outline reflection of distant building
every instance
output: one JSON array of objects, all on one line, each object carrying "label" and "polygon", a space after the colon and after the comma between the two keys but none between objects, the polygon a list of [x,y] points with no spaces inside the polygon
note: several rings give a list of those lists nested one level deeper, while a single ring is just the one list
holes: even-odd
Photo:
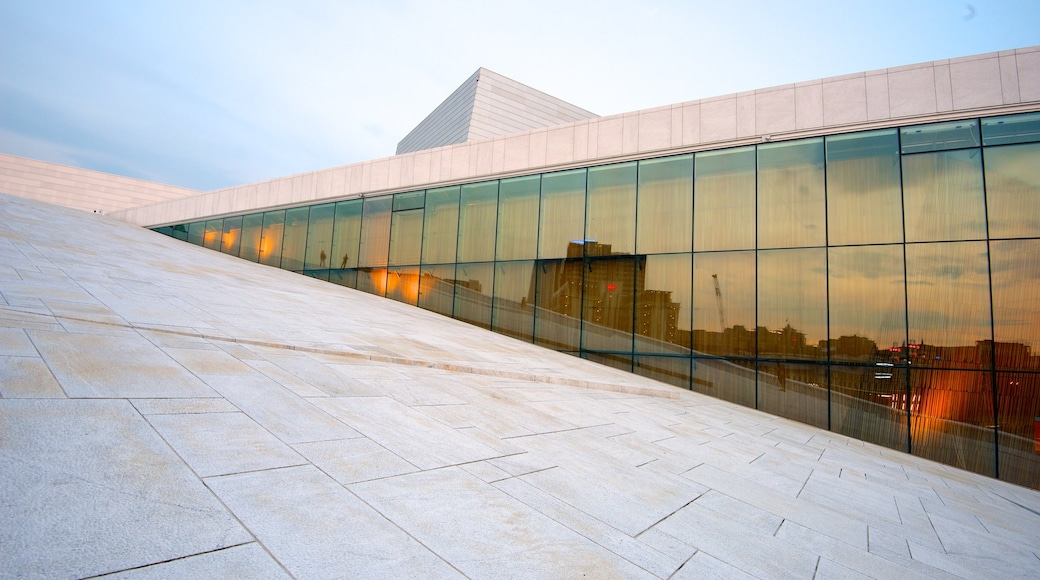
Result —
[{"label": "reflection of distant building", "polygon": [[863,360],[868,360],[876,356],[877,348],[875,341],[865,337],[861,337],[857,335],[851,336],[842,336],[834,340],[829,343],[832,357],[836,359]]}]

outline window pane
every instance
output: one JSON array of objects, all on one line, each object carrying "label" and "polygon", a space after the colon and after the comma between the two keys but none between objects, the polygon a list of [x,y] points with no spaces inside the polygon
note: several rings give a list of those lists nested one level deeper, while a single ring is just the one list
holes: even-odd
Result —
[{"label": "window pane", "polygon": [[913,454],[993,477],[995,473],[995,455],[993,399],[991,373],[961,370],[936,370],[910,369],[912,394],[910,422]]},{"label": "window pane", "polygon": [[615,254],[633,254],[635,242],[636,192],[636,162],[590,168],[588,172],[588,184],[585,237],[609,248],[608,253]]},{"label": "window pane", "polygon": [[635,330],[636,338],[635,347],[637,352],[678,354],[689,355],[692,335],[690,328],[692,291],[691,284],[691,254],[681,254],[653,255],[637,257],[636,284],[637,293],[636,302]]},{"label": "window pane", "polygon": [[827,339],[826,276],[826,256],[824,248],[810,249],[760,251],[758,257],[758,324],[760,331],[758,335],[759,356],[786,359],[826,359],[826,352],[819,347],[820,341]]},{"label": "window pane", "polygon": [[224,218],[221,246],[221,252],[238,257],[241,248],[243,216]]},{"label": "window pane", "polygon": [[456,251],[458,223],[460,190],[458,186],[427,191],[424,219],[422,259],[423,264],[447,264],[456,262]]},{"label": "window pane", "polygon": [[826,366],[821,364],[794,363],[790,361],[781,360],[774,362],[760,362],[758,378],[758,408],[767,412],[826,429],[828,423],[828,388]]},{"label": "window pane", "polygon": [[895,129],[872,132],[826,137],[828,234],[829,244],[836,245],[901,242],[903,237],[902,209],[898,141]]},{"label": "window pane", "polygon": [[496,259],[501,260],[524,260],[536,258],[538,233],[540,183],[541,175],[505,179],[500,182],[500,192],[498,218]]},{"label": "window pane", "polygon": [[393,211],[399,211],[415,209],[420,209],[424,207],[425,191],[417,191],[415,192],[400,193],[393,195]]},{"label": "window pane", "polygon": [[458,253],[458,262],[492,261],[494,258],[496,219],[498,200],[498,181],[462,186],[459,214]]},{"label": "window pane", "polygon": [[908,301],[909,339],[917,352],[910,352],[913,365],[964,368],[986,368],[989,360],[990,318],[990,302],[986,243],[981,241],[937,244],[911,244],[906,247]]},{"label": "window pane", "polygon": [[582,349],[628,353],[632,351],[632,332],[634,297],[635,259],[631,257],[608,257],[586,260],[584,276],[584,300],[582,334]]},{"label": "window pane", "polygon": [[205,225],[204,246],[208,249],[220,251],[221,240],[223,228],[223,219],[215,219],[213,220],[208,220]]},{"label": "window pane", "polygon": [[456,279],[454,317],[459,320],[485,328],[490,329],[491,325],[492,305],[492,295],[494,287],[494,263],[484,263],[482,264],[458,264],[456,268]]},{"label": "window pane", "polygon": [[982,183],[981,152],[977,149],[922,154],[903,157],[905,227],[907,241],[935,241],[977,239],[985,238],[986,225]]},{"label": "window pane", "polygon": [[1040,143],[1034,144],[992,148],[984,149],[987,208],[989,222],[989,234],[991,238],[1040,237]]},{"label": "window pane", "polygon": [[642,356],[636,356],[633,370],[636,374],[683,388],[689,389],[691,377],[691,360],[687,357]]},{"label": "window pane", "polygon": [[997,374],[997,383],[999,418],[999,463],[1000,479],[1036,489],[1040,480],[1040,451],[1036,442],[1035,420],[1040,416],[1040,373],[1001,373]]},{"label": "window pane", "polygon": [[263,229],[260,244],[260,263],[271,266],[278,267],[280,263],[283,233],[284,231],[285,213],[284,209],[275,211],[265,212],[264,216]]},{"label": "window pane", "polygon": [[287,209],[285,232],[283,238],[282,257],[281,268],[289,270],[298,271],[303,269],[304,258],[306,247],[307,232],[310,207]]},{"label": "window pane", "polygon": [[189,224],[188,223],[187,231],[188,229],[187,241],[195,245],[204,246],[206,227],[206,222],[194,222]]},{"label": "window pane", "polygon": [[492,330],[530,343],[533,339],[534,319],[534,261],[518,261],[516,262],[497,262],[496,267],[496,282],[494,292],[494,302]]},{"label": "window pane", "polygon": [[823,139],[817,138],[758,146],[758,248],[821,246],[826,244]]},{"label": "window pane", "polygon": [[756,158],[754,146],[735,149],[700,153],[695,156],[694,173],[694,247],[695,251],[718,250],[755,249],[756,193]]},{"label": "window pane", "polygon": [[991,257],[994,321],[994,334],[996,341],[995,359],[998,370],[1027,370],[1040,371],[1040,304],[1037,299],[1040,282],[1040,240],[1023,240],[1019,241],[991,241]]},{"label": "window pane", "polygon": [[[753,250],[740,252],[695,253],[693,261],[693,348],[697,353],[725,356],[754,357],[756,352],[756,258]],[[754,383],[753,375],[750,379]]]},{"label": "window pane", "polygon": [[644,254],[691,251],[693,220],[693,155],[639,161],[638,169],[637,253]]},{"label": "window pane", "polygon": [[453,310],[455,283],[455,264],[433,266],[422,266],[419,284],[419,300],[418,305],[422,308],[433,311],[446,316],[452,316]]},{"label": "window pane", "polygon": [[305,269],[330,268],[330,253],[332,246],[332,235],[335,210],[335,204],[330,203],[311,207],[308,230]]},{"label": "window pane", "polygon": [[357,289],[380,296],[385,296],[388,282],[387,277],[387,268],[362,268],[357,270]]},{"label": "window pane", "polygon": [[756,403],[757,390],[757,373],[754,360],[746,361],[736,361],[719,358],[694,358],[691,385],[692,390],[735,403],[754,408]]},{"label": "window pane", "polygon": [[420,262],[421,253],[423,218],[423,209],[413,209],[412,210],[393,212],[392,217],[392,225],[390,241],[389,265],[416,265]]},{"label": "window pane", "polygon": [[907,451],[906,367],[890,365],[883,361],[869,366],[855,366],[833,365],[830,370],[831,386],[831,429],[839,433],[898,450]]},{"label": "window pane", "polygon": [[900,130],[901,146],[902,154],[912,153],[938,151],[976,147],[980,145],[978,125],[975,119],[905,127]]},{"label": "window pane", "polygon": [[330,266],[342,269],[349,268],[356,268],[359,254],[358,250],[361,232],[363,200],[358,199],[340,202],[336,204],[332,251],[330,259]]},{"label": "window pane", "polygon": [[364,198],[359,264],[364,267],[381,267],[387,265],[388,261],[391,214],[393,200],[392,196]]},{"label": "window pane", "polygon": [[387,277],[386,297],[394,300],[412,305],[417,305],[419,293],[419,269],[418,266],[404,267],[388,268]]},{"label": "window pane", "polygon": [[247,215],[243,217],[243,227],[241,247],[239,257],[255,262],[259,261],[260,245],[262,234],[263,221],[264,217],[262,213],[256,213]]},{"label": "window pane", "polygon": [[540,219],[539,258],[563,258],[572,255],[581,256],[584,237],[585,183],[586,172],[583,168],[579,170],[543,175],[542,184]]},{"label": "window pane", "polygon": [[535,270],[536,278],[535,343],[559,350],[575,351],[579,350],[581,302],[581,291],[583,259],[569,259],[567,260],[542,260],[537,262]]},{"label": "window pane", "polygon": [[829,250],[830,348],[832,361],[876,361],[879,350],[889,353],[889,348],[902,346],[907,342],[906,329],[905,290],[902,245],[837,248]]},{"label": "window pane", "polygon": [[1040,141],[1040,113],[1021,114],[987,118],[982,120],[982,126],[983,144],[987,146]]},{"label": "window pane", "polygon": [[329,281],[335,284],[351,288],[358,288],[358,273],[356,269],[336,269],[330,271]]}]

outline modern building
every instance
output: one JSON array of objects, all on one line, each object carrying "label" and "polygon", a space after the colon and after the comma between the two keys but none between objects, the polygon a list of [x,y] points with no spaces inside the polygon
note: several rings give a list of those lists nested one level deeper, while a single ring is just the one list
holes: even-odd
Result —
[{"label": "modern building", "polygon": [[1040,488],[1040,187],[1040,46],[829,78],[601,118],[481,68],[399,144],[396,156],[117,210],[116,217],[207,248],[407,303],[523,340],[857,438],[1030,487]]}]

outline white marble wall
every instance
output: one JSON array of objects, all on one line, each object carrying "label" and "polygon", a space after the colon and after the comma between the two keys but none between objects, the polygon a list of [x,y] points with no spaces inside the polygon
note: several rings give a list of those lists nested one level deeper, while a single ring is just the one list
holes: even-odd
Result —
[{"label": "white marble wall", "polygon": [[21,197],[88,211],[100,210],[107,213],[134,207],[200,195],[199,191],[52,163],[3,154],[0,154],[0,192]]},{"label": "white marble wall", "polygon": [[329,198],[348,197],[435,186],[446,183],[549,170],[575,164],[599,162],[761,140],[765,135],[774,140],[809,134],[926,121],[957,113],[987,115],[1020,110],[1040,110],[1040,46],[880,70],[769,88],[565,124],[502,137],[427,150],[207,193],[196,197],[125,210],[116,217],[143,226],[182,222],[204,217]]}]

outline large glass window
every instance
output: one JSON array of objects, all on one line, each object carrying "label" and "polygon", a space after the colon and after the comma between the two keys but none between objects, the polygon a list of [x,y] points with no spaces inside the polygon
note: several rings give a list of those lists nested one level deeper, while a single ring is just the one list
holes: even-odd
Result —
[{"label": "large glass window", "polygon": [[419,298],[418,303],[419,307],[450,317],[453,313],[455,282],[455,263],[444,265],[422,266],[419,284]]},{"label": "large glass window", "polygon": [[500,187],[496,246],[496,259],[501,261],[510,260],[527,260],[536,258],[538,243],[539,203],[540,197],[541,175],[530,176],[501,180]]},{"label": "large glass window", "polygon": [[516,338],[530,342],[533,338],[535,303],[534,305],[535,261],[500,262],[496,264],[492,330]]},{"label": "large glass window", "polygon": [[984,149],[987,208],[989,224],[990,238],[1040,237],[1040,162],[1040,143],[1032,144],[988,148]]},{"label": "large glass window", "polygon": [[757,407],[762,410],[822,428],[828,428],[828,408],[829,390],[826,365],[779,360],[775,361],[761,360],[758,365]]},{"label": "large glass window", "polygon": [[310,207],[302,207],[286,210],[286,223],[283,238],[281,268],[288,270],[299,271],[303,269]]},{"label": "large glass window", "polygon": [[758,248],[772,248],[822,246],[826,243],[824,168],[823,138],[814,138],[758,146]]},{"label": "large glass window", "polygon": [[423,208],[393,212],[390,242],[389,265],[416,265],[420,263],[421,252],[423,221]]},{"label": "large glass window", "polygon": [[243,217],[242,234],[242,241],[239,257],[255,262],[259,261],[260,250],[263,227],[264,214],[260,213],[248,214]]},{"label": "large glass window", "polygon": [[456,281],[454,311],[454,317],[465,322],[489,329],[491,328],[492,308],[492,299],[494,287],[494,263],[468,264],[459,263],[456,268]]},{"label": "large glass window", "polygon": [[693,228],[693,155],[685,155],[674,157],[639,161],[638,169],[638,196],[636,253],[647,254],[691,251]]},{"label": "large glass window", "polygon": [[539,238],[539,258],[551,258],[580,257],[583,253],[586,169],[569,171],[543,175],[541,200]]},{"label": "large glass window", "polygon": [[695,253],[693,260],[693,348],[697,354],[739,357],[754,357],[756,353],[756,259],[754,251]]},{"label": "large glass window", "polygon": [[456,260],[456,253],[459,213],[460,188],[457,186],[426,191],[426,196],[423,235],[422,264],[453,264]]},{"label": "large glass window", "polygon": [[285,210],[277,210],[275,211],[265,212],[259,250],[260,263],[270,266],[279,267],[281,259],[282,240],[284,231],[285,219]]},{"label": "large glass window", "polygon": [[1040,240],[994,241],[990,244],[994,322],[995,358],[997,370],[1028,371],[1040,371],[1040,301],[1037,296],[1040,285]]},{"label": "large glass window", "polygon": [[756,156],[754,146],[734,149],[697,153],[694,164],[694,251],[755,249],[756,230]]},{"label": "large glass window", "polygon": [[419,287],[419,266],[411,266],[409,267],[397,267],[389,268],[387,272],[387,278],[386,297],[397,301],[406,303],[414,306],[417,305],[420,290]]},{"label": "large glass window", "polygon": [[995,474],[994,416],[992,373],[966,370],[932,370],[910,368],[912,394],[910,423],[913,454],[986,475]]},{"label": "large glass window", "polygon": [[202,221],[203,222],[193,222],[187,225],[187,232],[188,230],[187,238],[188,242],[195,245],[203,246],[205,242],[206,226],[206,222]]},{"label": "large glass window", "polygon": [[566,351],[578,351],[580,345],[581,293],[583,261],[580,257],[573,259],[541,260],[536,263],[535,322],[535,343]]},{"label": "large glass window", "polygon": [[895,364],[888,360],[879,360],[868,365],[832,365],[830,369],[831,399],[831,429],[836,432],[891,448],[907,451],[907,379],[905,366]]},{"label": "large glass window", "polygon": [[332,249],[333,227],[335,211],[335,204],[330,203],[312,206],[309,219],[305,268],[309,270],[330,268],[330,253]]},{"label": "large glass window", "polygon": [[902,160],[906,238],[908,242],[983,239],[986,234],[985,210],[982,183],[981,151],[976,149],[905,155]]},{"label": "large glass window", "polygon": [[393,196],[380,196],[376,197],[365,198],[364,202],[361,235],[359,265],[363,267],[384,267],[388,263],[391,217],[393,202]]},{"label": "large glass window", "polygon": [[497,205],[498,205],[498,181],[462,186],[459,214],[458,262],[478,262],[494,260]]},{"label": "large glass window", "polygon": [[223,219],[223,230],[221,236],[221,243],[220,250],[224,253],[235,256],[239,255],[241,247],[243,216],[237,216]]},{"label": "large glass window", "polygon": [[636,352],[688,355],[692,340],[691,323],[692,278],[691,269],[691,254],[642,255],[637,257],[635,276],[636,293],[635,326],[635,348]]},{"label": "large glass window", "polygon": [[829,345],[832,361],[859,362],[873,362],[885,359],[891,348],[903,346],[906,342],[906,316],[903,250],[901,245],[830,248],[828,257],[830,334]]},{"label": "large glass window", "polygon": [[208,220],[205,224],[204,243],[203,245],[208,249],[215,250],[219,250],[222,236],[223,226],[223,219],[215,219],[213,220]]},{"label": "large glass window", "polygon": [[826,137],[828,234],[830,245],[841,245],[901,242],[903,237],[902,204],[900,184],[898,136],[893,129]]},{"label": "large glass window", "polygon": [[982,119],[982,132],[983,142],[985,146],[1032,142],[1040,142],[1040,112],[1032,113],[1011,115]]},{"label": "large glass window", "polygon": [[636,190],[637,166],[635,162],[590,168],[588,172],[588,184],[585,235],[587,249],[589,243],[596,243],[603,248],[601,254],[633,254],[635,250]]},{"label": "large glass window", "polygon": [[939,151],[978,147],[980,143],[978,123],[975,119],[903,127],[900,131],[901,151],[905,154],[923,152]]},{"label": "large glass window", "polygon": [[342,269],[357,267],[359,260],[359,248],[362,220],[362,210],[363,200],[358,199],[336,203],[335,220],[333,234],[333,242],[330,259],[330,267]]},{"label": "large glass window", "polygon": [[585,260],[582,337],[582,348],[591,350],[628,353],[632,351],[632,339],[635,273],[636,260],[632,257],[602,257]]},{"label": "large glass window", "polygon": [[758,348],[760,356],[769,358],[826,360],[826,353],[819,343],[827,338],[826,252],[823,248],[801,249],[760,251],[758,255]]}]

